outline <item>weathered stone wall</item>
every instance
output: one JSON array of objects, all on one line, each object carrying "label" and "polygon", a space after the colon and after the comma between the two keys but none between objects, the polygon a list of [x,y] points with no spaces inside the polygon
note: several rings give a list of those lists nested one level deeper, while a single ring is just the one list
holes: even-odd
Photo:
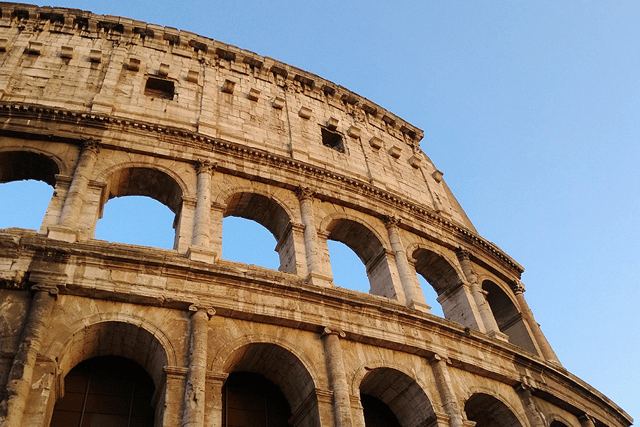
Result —
[{"label": "weathered stone wall", "polygon": [[[94,15],[88,12],[0,3],[0,182],[37,178],[56,188],[39,231],[0,230],[0,384],[0,425],[48,426],[56,402],[64,393],[64,376],[80,362],[102,355],[119,355],[134,360],[149,373],[157,390],[153,398],[157,426],[221,426],[222,386],[231,372],[248,371],[263,374],[281,389],[291,408],[291,426],[365,426],[360,394],[372,395],[387,404],[402,426],[471,426],[484,407],[509,426],[543,427],[555,421],[571,427],[629,426],[631,419],[604,396],[564,370],[525,303],[521,266],[477,234],[435,167],[418,147],[422,132],[391,113],[344,88],[286,64],[189,33],[117,17]],[[162,250],[94,240],[95,225],[110,197],[148,195],[176,213],[174,250]],[[221,260],[222,218],[237,215],[260,223],[275,236],[281,263],[278,271]],[[347,290],[332,281],[327,239],[341,241],[355,251],[365,265],[371,286],[370,295]],[[438,294],[446,319],[431,315],[417,276],[423,275]]]}]

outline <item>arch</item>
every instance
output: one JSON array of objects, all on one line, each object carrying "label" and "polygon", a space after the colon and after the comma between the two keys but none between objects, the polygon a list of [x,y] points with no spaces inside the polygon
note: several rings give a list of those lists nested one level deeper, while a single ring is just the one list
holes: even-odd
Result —
[{"label": "arch", "polygon": [[320,424],[317,408],[317,399],[315,393],[317,383],[313,369],[308,369],[312,365],[297,352],[292,345],[283,346],[282,340],[265,341],[255,337],[244,337],[224,346],[213,359],[213,371],[225,374],[230,374],[236,372],[249,372],[262,375],[277,386],[283,393],[291,409],[293,419],[299,420],[311,418],[310,423],[316,426]]},{"label": "arch", "polygon": [[[387,251],[391,250],[386,238],[377,231],[375,227],[364,219],[347,213],[333,213],[324,217],[319,223],[318,230],[329,234],[328,238],[334,240],[342,242],[351,248],[366,265],[366,263],[362,257],[366,254],[361,255],[348,243],[340,238],[349,231],[341,227],[336,230],[336,227],[342,223],[347,224],[351,224],[367,234],[367,238],[374,239],[376,245],[382,250]],[[349,239],[351,236],[347,234],[344,238]],[[335,232],[334,236],[331,235]]]},{"label": "arch", "polygon": [[84,360],[97,356],[114,355],[126,357],[140,364],[151,376],[156,387],[160,387],[164,380],[164,366],[177,366],[177,359],[175,351],[167,336],[155,325],[141,317],[119,313],[99,313],[76,322],[54,337],[45,354],[58,360],[60,376],[64,377],[72,368]]},{"label": "arch", "polygon": [[145,165],[135,166],[128,165],[111,171],[106,178],[107,187],[105,188],[106,200],[116,197],[129,196],[145,196],[153,198],[169,208],[174,214],[179,214],[182,204],[182,200],[185,190],[180,181],[171,173],[156,166]]},{"label": "arch", "polygon": [[573,427],[580,426],[579,422],[572,421],[565,417],[561,415],[556,413],[548,414],[546,416],[549,421],[549,427]]},{"label": "arch", "polygon": [[372,396],[387,405],[402,427],[437,426],[437,417],[430,400],[423,386],[418,383],[414,377],[398,369],[386,366],[382,366],[371,369],[364,368],[364,374],[359,382],[358,391],[362,401],[362,395]]},{"label": "arch", "polygon": [[505,292],[499,285],[491,280],[486,279],[482,281],[482,288],[486,293],[486,299],[490,307],[500,331],[508,336],[510,342],[519,346],[535,354],[539,354],[527,325],[516,305],[511,298],[510,293]]},{"label": "arch", "polygon": [[45,153],[29,150],[5,150],[0,152],[0,183],[32,179],[45,182],[55,188],[56,182],[56,175],[60,173],[62,162],[57,158]]},{"label": "arch", "polygon": [[413,259],[416,272],[424,277],[434,289],[439,296],[452,288],[456,288],[464,282],[462,274],[454,267],[456,263],[453,263],[443,255],[423,245],[412,245],[407,252]]},{"label": "arch", "polygon": [[523,423],[516,414],[515,410],[502,400],[494,396],[493,393],[485,392],[475,392],[465,402],[464,409],[467,420],[476,422],[475,427],[524,427],[528,425]]},{"label": "arch", "polygon": [[[292,214],[283,202],[272,195],[267,195],[254,189],[244,188],[226,192],[224,197],[222,205],[225,206],[224,212],[224,216],[235,216],[255,221],[269,230],[278,242],[284,237],[291,222]],[[218,198],[222,198],[223,194]]]}]

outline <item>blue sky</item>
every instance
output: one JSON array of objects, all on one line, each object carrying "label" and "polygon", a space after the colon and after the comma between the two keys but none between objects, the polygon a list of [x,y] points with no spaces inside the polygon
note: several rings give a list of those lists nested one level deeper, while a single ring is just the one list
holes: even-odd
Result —
[{"label": "blue sky", "polygon": [[[526,297],[539,323],[565,367],[607,395],[635,418],[640,418],[640,405],[636,386],[640,381],[637,365],[640,351],[640,224],[640,145],[640,1],[623,1],[400,1],[379,3],[360,1],[191,1],[187,2],[115,1],[106,2],[59,0],[54,6],[76,7],[102,14],[118,15],[186,30],[287,62],[344,86],[377,103],[425,131],[422,147],[438,168],[481,235],[494,242],[525,267]],[[0,218],[9,214],[2,208]]]}]

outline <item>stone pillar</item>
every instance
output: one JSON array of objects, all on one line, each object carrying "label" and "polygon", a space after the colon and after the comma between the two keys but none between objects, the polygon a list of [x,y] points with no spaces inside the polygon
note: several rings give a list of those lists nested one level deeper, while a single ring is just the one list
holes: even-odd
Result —
[{"label": "stone pillar", "polygon": [[400,235],[398,225],[401,221],[396,217],[386,217],[385,222],[388,233],[400,279],[401,284],[405,295],[407,306],[430,314],[430,308],[425,302],[424,296],[420,287],[415,270],[411,268]]},{"label": "stone pillar", "polygon": [[69,242],[74,242],[78,240],[78,222],[89,184],[91,174],[92,174],[99,150],[99,144],[95,141],[86,141],[83,145],[65,201],[57,225],[48,227],[48,237]]},{"label": "stone pillar", "polygon": [[479,311],[486,332],[489,336],[508,342],[508,336],[501,332],[500,331],[492,312],[478,281],[469,258],[469,253],[463,249],[458,249],[456,253],[466,278],[470,285],[472,294]]},{"label": "stone pillar", "polygon": [[532,333],[537,344],[541,352],[543,357],[547,360],[560,364],[560,362],[540,328],[539,324],[535,320],[533,314],[528,305],[524,297],[525,287],[521,281],[517,280],[511,284],[512,291],[513,290],[522,315]]},{"label": "stone pillar", "polygon": [[197,188],[196,193],[197,197],[195,211],[192,240],[192,244],[188,251],[188,255],[190,259],[204,262],[213,263],[217,254],[210,249],[210,231],[211,209],[211,192],[212,172],[215,167],[210,162],[204,161],[199,161],[196,166],[197,170]]},{"label": "stone pillar", "polygon": [[321,335],[328,374],[331,388],[333,392],[333,402],[335,427],[352,427],[352,422],[350,408],[350,397],[348,385],[346,379],[345,371],[340,342],[340,337],[345,338],[345,332],[334,330],[326,327]]},{"label": "stone pillar", "polygon": [[594,419],[586,413],[578,417],[578,419],[582,427],[595,427]]},{"label": "stone pillar", "polygon": [[188,308],[192,312],[191,319],[190,361],[184,395],[184,407],[181,427],[204,427],[205,415],[206,364],[207,362],[207,348],[208,328],[207,323],[211,315],[215,314],[215,310],[212,309],[206,310],[193,305]]},{"label": "stone pillar", "polygon": [[323,286],[330,286],[332,282],[330,278],[325,276],[321,266],[322,260],[319,252],[319,248],[313,208],[313,196],[314,192],[308,188],[297,187],[296,194],[300,203],[301,215],[301,219],[304,226],[304,240],[307,264],[307,269],[308,275],[306,279],[311,283]]},{"label": "stone pillar", "polygon": [[6,417],[4,425],[0,417],[0,425],[7,427],[21,427],[25,408],[31,386],[33,372],[37,358],[58,291],[57,286],[45,285],[37,285],[32,287],[36,292],[33,298],[26,323],[23,330],[20,344],[14,358],[9,374],[5,399],[0,405],[0,412],[6,411]]},{"label": "stone pillar", "polygon": [[525,412],[531,426],[532,427],[546,427],[547,425],[546,421],[542,413],[540,412],[535,404],[531,391],[531,387],[524,382],[523,382],[514,387],[521,400],[525,410]]},{"label": "stone pillar", "polygon": [[449,417],[449,427],[462,427],[464,424],[462,413],[456,397],[448,371],[446,359],[436,354],[429,359],[429,362],[432,368],[436,382],[436,386],[446,412]]},{"label": "stone pillar", "polygon": [[222,414],[223,410],[222,401],[222,389],[229,374],[216,374],[209,372],[211,373],[207,373],[205,399],[206,397],[205,426],[208,427],[222,427],[223,423]]}]

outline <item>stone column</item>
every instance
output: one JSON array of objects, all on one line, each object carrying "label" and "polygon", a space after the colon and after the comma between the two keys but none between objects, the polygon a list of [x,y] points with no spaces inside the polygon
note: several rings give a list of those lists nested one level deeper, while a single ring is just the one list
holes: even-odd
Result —
[{"label": "stone column", "polygon": [[479,311],[483,323],[487,334],[492,337],[508,342],[508,337],[500,331],[492,312],[479,283],[476,275],[469,258],[469,254],[466,250],[459,248],[456,253],[466,278],[470,285],[472,294]]},{"label": "stone column", "polygon": [[578,419],[582,427],[595,427],[594,419],[586,413],[578,417]]},{"label": "stone column", "polygon": [[345,371],[340,342],[340,337],[344,338],[346,336],[344,332],[330,329],[326,327],[321,336],[330,384],[333,394],[333,402],[335,427],[352,427],[352,422],[350,408],[350,397],[348,385],[346,379]]},{"label": "stone column", "polygon": [[208,328],[207,323],[211,315],[215,314],[215,310],[212,309],[206,310],[193,305],[188,308],[192,312],[191,319],[190,361],[184,395],[184,409],[181,427],[204,427],[205,413],[206,364],[207,362],[207,346]]},{"label": "stone column", "polygon": [[216,166],[207,161],[198,161],[196,166],[197,172],[197,186],[196,195],[197,197],[195,211],[192,240],[192,244],[188,251],[188,255],[190,259],[211,263],[215,262],[216,254],[210,248],[210,232],[211,210],[211,192],[212,172]]},{"label": "stone column", "polygon": [[311,283],[323,286],[329,286],[332,282],[330,278],[324,276],[321,266],[322,261],[319,251],[318,241],[313,208],[313,196],[314,192],[308,188],[297,187],[296,194],[300,203],[301,217],[304,227],[304,242],[306,255],[308,275],[306,279]]},{"label": "stone column", "polygon": [[527,417],[530,423],[531,427],[546,427],[547,425],[546,421],[542,413],[540,412],[535,404],[531,391],[531,387],[524,382],[517,385],[515,389],[521,400],[523,404],[525,411]]},{"label": "stone column", "polygon": [[22,427],[22,420],[31,385],[33,372],[37,358],[58,291],[57,286],[45,285],[37,285],[32,287],[36,292],[33,298],[26,323],[23,330],[20,344],[14,358],[9,374],[5,399],[0,405],[0,412],[6,410],[6,418],[4,424],[0,421],[0,425],[7,427]]},{"label": "stone column", "polygon": [[424,296],[422,292],[414,269],[411,268],[401,239],[398,226],[400,219],[396,217],[385,217],[385,223],[392,248],[394,252],[395,261],[398,271],[400,277],[400,281],[405,295],[407,306],[430,314],[430,308],[425,302]]},{"label": "stone column", "polygon": [[436,381],[436,386],[446,412],[449,417],[449,427],[462,427],[464,424],[463,418],[451,381],[448,371],[446,359],[436,354],[429,359]]},{"label": "stone column", "polygon": [[99,150],[99,143],[95,141],[86,141],[83,145],[65,201],[57,225],[48,227],[48,237],[59,240],[74,242],[78,240],[78,223],[90,180]]},{"label": "stone column", "polygon": [[524,297],[525,287],[521,281],[517,280],[511,284],[512,291],[513,290],[520,309],[521,313],[529,327],[539,348],[542,353],[542,356],[547,360],[560,364],[560,362],[540,328],[539,324],[535,320],[533,314],[528,305]]}]

